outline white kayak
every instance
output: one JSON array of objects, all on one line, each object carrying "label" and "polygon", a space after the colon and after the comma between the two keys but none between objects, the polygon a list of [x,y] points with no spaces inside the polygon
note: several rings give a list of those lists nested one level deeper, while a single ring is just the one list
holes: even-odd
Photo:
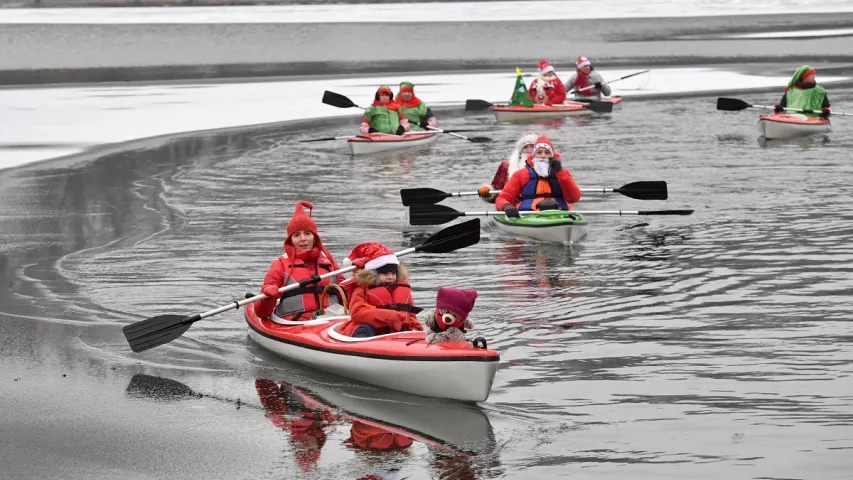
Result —
[{"label": "white kayak", "polygon": [[257,317],[252,303],[244,309],[250,337],[262,347],[286,359],[327,372],[375,385],[418,395],[472,402],[485,401],[489,395],[500,358],[498,353],[487,348],[483,340],[476,347],[470,341],[427,345],[423,331],[406,331],[365,338],[355,338],[342,335],[338,329],[348,316],[322,317],[306,322],[294,322],[288,325],[279,324]]},{"label": "white kayak", "polygon": [[360,155],[422,147],[431,144],[436,141],[438,137],[438,133],[434,132],[412,132],[400,136],[380,133],[372,133],[364,135],[360,135],[347,140],[352,155]]},{"label": "white kayak", "polygon": [[581,215],[569,211],[551,210],[532,214],[526,214],[516,219],[508,218],[504,215],[498,215],[494,216],[495,223],[499,229],[516,236],[525,237],[543,241],[568,245],[578,242],[586,236],[587,220]]},{"label": "white kayak", "polygon": [[815,118],[800,114],[771,114],[769,115],[761,115],[758,124],[759,130],[763,137],[769,140],[776,139],[784,139],[816,134],[827,133],[831,131],[831,125],[829,119]]}]

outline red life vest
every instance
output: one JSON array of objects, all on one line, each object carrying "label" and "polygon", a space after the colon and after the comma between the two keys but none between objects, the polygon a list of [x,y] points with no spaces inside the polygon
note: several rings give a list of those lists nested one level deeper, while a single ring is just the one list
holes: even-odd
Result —
[{"label": "red life vest", "polygon": [[[325,287],[331,283],[336,283],[336,279],[332,277],[321,281],[317,284],[301,287],[285,292],[281,297],[273,312],[273,316],[283,320],[298,321],[308,320],[313,317],[315,312],[320,309],[319,296]],[[319,275],[331,272],[333,267],[332,262],[323,254],[317,257],[316,264],[311,266],[307,265],[300,259],[292,260],[285,254],[278,259],[286,276],[285,286]],[[327,298],[323,307],[328,307],[329,303]]]},{"label": "red life vest", "polygon": [[363,287],[365,303],[370,306],[375,308],[379,308],[417,313],[416,309],[413,306],[413,298],[411,294],[411,286],[407,283],[394,283],[390,284],[379,285],[371,288]]}]

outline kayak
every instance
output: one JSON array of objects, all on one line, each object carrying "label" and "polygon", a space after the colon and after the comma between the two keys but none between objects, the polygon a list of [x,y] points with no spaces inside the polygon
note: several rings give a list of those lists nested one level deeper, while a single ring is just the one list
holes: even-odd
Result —
[{"label": "kayak", "polygon": [[[592,115],[593,113],[584,103],[571,101],[564,102],[566,103],[551,106],[541,105],[536,105],[532,107],[516,106],[496,106],[492,109],[498,122],[508,121],[519,121],[537,119],[557,118],[562,117]],[[621,103],[621,97],[606,97],[597,101],[605,102],[609,102],[615,105]]]},{"label": "kayak", "polygon": [[337,330],[349,316],[327,316],[304,322],[291,322],[286,326],[255,316],[254,304],[249,304],[244,309],[250,337],[262,347],[286,359],[330,373],[391,389],[423,396],[474,402],[484,401],[488,398],[500,358],[498,353],[487,348],[484,341],[475,346],[470,341],[427,345],[423,331],[405,331],[365,338],[346,337]]},{"label": "kayak", "polygon": [[497,228],[514,235],[531,238],[547,242],[561,243],[567,245],[580,241],[586,234],[587,220],[581,215],[570,211],[551,210],[531,214],[523,215],[519,218],[509,218],[504,215],[498,215],[494,216]]},{"label": "kayak", "polygon": [[438,132],[425,132],[421,133],[408,133],[400,136],[380,133],[372,133],[351,138],[347,140],[352,155],[361,155],[419,147],[431,144],[437,140],[438,136]]},{"label": "kayak", "polygon": [[577,96],[567,102],[575,101],[579,102],[586,101],[596,101],[612,103],[615,108],[622,105],[623,98],[620,96],[603,97],[599,98],[595,97],[587,97]]},{"label": "kayak", "polygon": [[759,132],[767,139],[784,139],[814,134],[827,133],[831,131],[831,125],[829,119],[815,118],[799,114],[770,114],[768,115],[761,115],[758,124]]}]

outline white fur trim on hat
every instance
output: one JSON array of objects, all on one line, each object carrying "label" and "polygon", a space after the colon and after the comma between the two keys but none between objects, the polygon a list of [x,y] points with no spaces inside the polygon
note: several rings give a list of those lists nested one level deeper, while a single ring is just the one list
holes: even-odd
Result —
[{"label": "white fur trim on hat", "polygon": [[348,257],[346,257],[343,262],[343,266],[346,267],[352,266],[352,260]]},{"label": "white fur trim on hat", "polygon": [[591,65],[591,63],[589,59],[585,57],[580,57],[578,62],[577,63],[577,67],[578,69]]},{"label": "white fur trim on hat", "polygon": [[370,270],[374,270],[383,266],[391,264],[399,265],[399,261],[395,254],[388,254],[373,259],[369,261],[365,264],[365,269]]},{"label": "white fur trim on hat", "polygon": [[548,66],[544,68],[539,71],[540,75],[543,75],[550,72],[555,72],[555,70],[553,66],[552,65],[548,65]]},{"label": "white fur trim on hat", "polygon": [[554,150],[552,146],[552,145],[549,144],[544,142],[541,142],[534,145],[534,152],[540,148],[544,148],[548,150],[552,155],[554,154]]}]

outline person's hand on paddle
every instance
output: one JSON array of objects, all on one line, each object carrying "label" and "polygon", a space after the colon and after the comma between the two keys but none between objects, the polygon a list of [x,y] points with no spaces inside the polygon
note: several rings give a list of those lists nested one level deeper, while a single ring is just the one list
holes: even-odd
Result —
[{"label": "person's hand on paddle", "polygon": [[371,129],[369,123],[365,122],[362,122],[360,126],[360,134],[365,135],[372,132],[370,132]]},{"label": "person's hand on paddle", "polygon": [[602,91],[603,86],[601,82],[597,82],[594,84],[594,88],[600,91],[601,89]]},{"label": "person's hand on paddle", "polygon": [[[400,125],[404,130],[404,132],[408,132],[412,129],[411,128],[410,122],[406,118],[402,118],[400,121]],[[399,136],[403,133],[398,133]]]},{"label": "person's hand on paddle", "polygon": [[820,117],[824,119],[828,119],[830,117],[831,113],[831,112],[830,108],[823,108],[821,111]]},{"label": "person's hand on paddle", "polygon": [[482,185],[484,186],[479,187],[477,191],[478,191],[478,195],[481,197],[486,198],[490,196],[491,186],[487,185]]},{"label": "person's hand on paddle", "polygon": [[427,123],[430,127],[437,128],[438,126],[438,122],[436,118],[434,117],[429,117]]},{"label": "person's hand on paddle", "polygon": [[271,285],[266,285],[261,289],[261,293],[271,298],[278,298],[280,295],[278,286],[270,284]]},{"label": "person's hand on paddle", "polygon": [[779,114],[783,113],[785,109],[780,105],[776,104],[775,106],[774,104],[774,113]]},{"label": "person's hand on paddle", "polygon": [[520,214],[518,209],[515,205],[508,204],[503,207],[503,211],[509,219],[510,218],[520,218]]}]

